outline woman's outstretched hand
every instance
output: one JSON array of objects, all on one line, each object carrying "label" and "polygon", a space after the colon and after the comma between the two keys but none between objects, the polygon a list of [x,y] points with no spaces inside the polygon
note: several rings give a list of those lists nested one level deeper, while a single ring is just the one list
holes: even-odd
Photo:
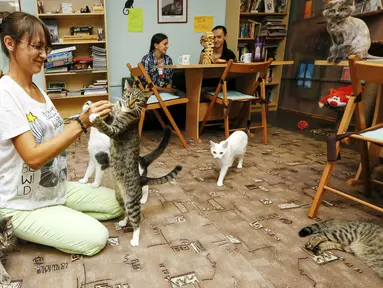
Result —
[{"label": "woman's outstretched hand", "polygon": [[89,117],[92,113],[97,114],[103,119],[107,118],[112,110],[113,104],[106,100],[102,100],[91,104],[91,105],[88,111],[81,114],[80,119],[86,127],[88,127],[92,126],[92,124],[89,119]]}]

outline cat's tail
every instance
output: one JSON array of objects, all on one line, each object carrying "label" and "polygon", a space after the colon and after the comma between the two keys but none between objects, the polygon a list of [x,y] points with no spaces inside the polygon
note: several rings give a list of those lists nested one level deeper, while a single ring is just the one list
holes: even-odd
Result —
[{"label": "cat's tail", "polygon": [[183,166],[177,165],[171,172],[164,176],[156,178],[151,178],[143,176],[141,176],[141,184],[142,186],[147,185],[157,185],[166,183],[174,179],[179,173],[182,169],[182,167]]},{"label": "cat's tail", "polygon": [[108,153],[104,152],[99,152],[95,154],[95,158],[97,162],[101,165],[101,170],[103,170],[107,169],[110,165],[109,157]]},{"label": "cat's tail", "polygon": [[149,154],[144,156],[143,158],[147,167],[149,165],[155,160],[163,153],[167,146],[170,140],[171,136],[171,128],[168,126],[167,125],[164,129],[164,134],[162,139],[157,148],[154,150]]}]

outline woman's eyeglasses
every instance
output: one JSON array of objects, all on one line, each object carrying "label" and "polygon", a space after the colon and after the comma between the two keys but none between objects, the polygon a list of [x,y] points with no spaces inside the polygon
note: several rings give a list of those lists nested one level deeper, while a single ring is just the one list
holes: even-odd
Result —
[{"label": "woman's eyeglasses", "polygon": [[40,54],[43,54],[41,53],[45,52],[47,56],[48,55],[51,53],[52,49],[53,48],[48,47],[40,46],[42,45],[37,45],[29,43],[26,41],[19,39],[18,41],[25,43],[30,46],[37,52]]}]

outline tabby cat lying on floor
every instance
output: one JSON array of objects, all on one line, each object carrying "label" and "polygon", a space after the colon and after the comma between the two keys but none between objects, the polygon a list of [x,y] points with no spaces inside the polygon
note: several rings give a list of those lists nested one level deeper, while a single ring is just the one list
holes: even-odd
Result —
[{"label": "tabby cat lying on floor", "polygon": [[183,166],[177,166],[166,176],[159,178],[149,178],[145,176],[140,176],[139,169],[139,159],[140,141],[138,131],[138,125],[142,108],[146,107],[146,103],[151,94],[142,92],[139,88],[131,88],[127,82],[126,83],[122,101],[115,104],[112,113],[107,119],[108,124],[97,114],[90,114],[90,120],[96,128],[111,138],[111,166],[116,185],[115,188],[117,200],[124,206],[126,216],[124,220],[119,222],[120,226],[125,226],[129,220],[134,230],[130,244],[133,246],[139,246],[140,224],[140,201],[142,197],[142,185],[161,184],[167,182],[175,177],[181,170]]},{"label": "tabby cat lying on floor", "polygon": [[362,221],[339,222],[330,220],[321,223],[317,223],[302,229],[299,233],[300,238],[313,234],[315,234],[305,246],[309,250],[317,255],[322,253],[325,251],[334,249],[352,253],[358,258],[371,268],[383,279],[383,228],[373,223]]},{"label": "tabby cat lying on floor", "polygon": [[[8,217],[0,217],[0,258],[3,258],[7,253],[13,251],[16,245],[16,238],[13,234],[14,229],[13,228],[12,221],[12,217],[6,216]],[[11,282],[11,278],[0,261],[0,284],[8,284]]]}]

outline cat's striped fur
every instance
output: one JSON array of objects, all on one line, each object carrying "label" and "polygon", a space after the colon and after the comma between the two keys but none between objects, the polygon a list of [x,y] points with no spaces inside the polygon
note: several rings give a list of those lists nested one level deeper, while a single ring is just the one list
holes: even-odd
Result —
[{"label": "cat's striped fur", "polygon": [[119,222],[120,225],[125,224],[126,226],[128,219],[134,230],[133,236],[130,242],[132,246],[139,246],[140,222],[140,210],[142,194],[142,183],[150,185],[164,183],[173,178],[180,171],[182,167],[178,166],[167,175],[157,180],[150,178],[144,176],[140,177],[139,168],[139,159],[140,141],[138,131],[138,125],[142,108],[144,108],[148,99],[151,95],[143,92],[137,88],[133,88],[126,84],[123,96],[123,100],[115,104],[111,116],[107,118],[107,122],[103,121],[97,114],[90,114],[90,120],[97,129],[111,138],[111,155],[110,153],[112,171],[116,185],[115,186],[116,198],[124,207],[126,216],[124,220]]},{"label": "cat's striped fur", "polygon": [[317,223],[302,229],[299,233],[300,238],[313,234],[315,234],[306,245],[306,248],[318,255],[325,251],[334,249],[352,253],[358,258],[371,268],[383,279],[383,228],[376,224],[364,221],[354,221],[342,222],[331,220],[320,223]]}]

